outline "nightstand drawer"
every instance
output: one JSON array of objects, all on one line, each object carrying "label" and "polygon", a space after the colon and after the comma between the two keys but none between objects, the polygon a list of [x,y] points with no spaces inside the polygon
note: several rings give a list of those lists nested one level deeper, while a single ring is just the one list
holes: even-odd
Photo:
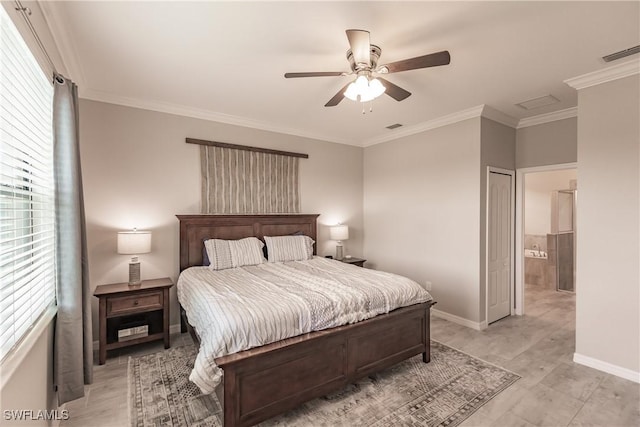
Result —
[{"label": "nightstand drawer", "polygon": [[163,292],[152,292],[154,293],[149,293],[132,296],[112,297],[108,298],[107,309],[107,314],[108,316],[116,314],[154,310],[163,308]]}]

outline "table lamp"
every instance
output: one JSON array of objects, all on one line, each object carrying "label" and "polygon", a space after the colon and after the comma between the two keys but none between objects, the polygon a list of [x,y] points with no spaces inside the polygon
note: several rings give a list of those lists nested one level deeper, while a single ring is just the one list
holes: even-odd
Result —
[{"label": "table lamp", "polygon": [[138,231],[135,227],[133,231],[128,231],[118,232],[117,247],[118,254],[122,254],[133,255],[129,264],[129,286],[138,285],[141,283],[140,262],[137,255],[151,252],[151,231]]},{"label": "table lamp", "polygon": [[348,226],[340,224],[330,227],[330,236],[331,240],[337,241],[336,250],[336,260],[343,260],[343,248],[342,241],[349,239],[349,231]]}]

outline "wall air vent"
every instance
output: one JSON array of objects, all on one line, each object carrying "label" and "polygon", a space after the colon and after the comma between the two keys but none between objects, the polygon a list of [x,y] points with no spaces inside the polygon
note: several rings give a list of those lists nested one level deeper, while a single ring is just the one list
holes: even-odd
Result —
[{"label": "wall air vent", "polygon": [[386,126],[386,128],[391,130],[394,129],[398,128],[404,125],[401,125],[403,124],[397,123],[395,124],[391,124],[393,125]]},{"label": "wall air vent", "polygon": [[607,55],[602,57],[602,59],[606,62],[610,62],[616,60],[635,54],[640,53],[640,45],[637,45],[637,46]]},{"label": "wall air vent", "polygon": [[517,106],[526,110],[530,110],[554,104],[560,102],[557,98],[551,95],[546,95],[541,97],[532,99],[515,104]]}]

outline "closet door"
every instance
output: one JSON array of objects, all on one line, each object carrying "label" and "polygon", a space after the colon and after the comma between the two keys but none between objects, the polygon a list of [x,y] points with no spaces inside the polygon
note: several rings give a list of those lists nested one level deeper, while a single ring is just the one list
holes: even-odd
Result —
[{"label": "closet door", "polygon": [[512,176],[490,171],[489,176],[488,201],[488,251],[487,255],[488,259],[488,312],[487,321],[490,323],[510,315],[511,287],[511,271],[512,261],[511,238],[512,223],[511,214],[511,194]]}]

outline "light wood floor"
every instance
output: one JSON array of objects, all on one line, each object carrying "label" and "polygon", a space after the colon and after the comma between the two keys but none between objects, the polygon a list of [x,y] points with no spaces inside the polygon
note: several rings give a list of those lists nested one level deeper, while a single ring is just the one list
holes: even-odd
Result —
[{"label": "light wood floor", "polygon": [[[575,345],[575,295],[527,286],[525,294],[525,316],[506,318],[491,325],[487,330],[479,332],[432,316],[432,338],[450,346],[519,374],[522,378],[481,408],[461,425],[468,426],[526,427],[531,426],[590,426],[623,427],[640,426],[640,385],[572,362]],[[127,395],[127,363],[128,357],[162,350],[162,342],[110,353],[106,365],[94,367],[94,384],[87,386],[85,397],[66,404],[71,419],[61,422],[62,427],[129,426]],[[187,334],[172,336],[172,346],[184,345],[192,341]]]}]

